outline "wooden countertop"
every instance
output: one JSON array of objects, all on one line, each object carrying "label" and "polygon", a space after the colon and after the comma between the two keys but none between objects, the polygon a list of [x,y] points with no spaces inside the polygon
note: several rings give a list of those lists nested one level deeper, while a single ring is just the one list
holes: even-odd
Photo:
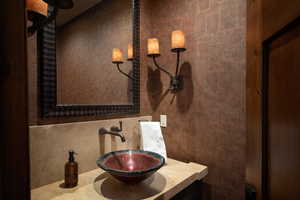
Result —
[{"label": "wooden countertop", "polygon": [[135,185],[127,185],[119,182],[113,178],[107,173],[101,169],[97,169],[89,172],[84,173],[79,176],[79,184],[77,187],[70,189],[65,189],[60,187],[63,181],[58,182],[35,189],[31,191],[31,200],[106,200],[110,199],[117,200],[137,200],[141,199],[152,200],[159,199],[166,200],[171,198],[195,181],[203,179],[207,175],[208,171],[207,167],[196,163],[185,163],[171,159],[168,159],[167,164],[152,176],[143,182]]}]

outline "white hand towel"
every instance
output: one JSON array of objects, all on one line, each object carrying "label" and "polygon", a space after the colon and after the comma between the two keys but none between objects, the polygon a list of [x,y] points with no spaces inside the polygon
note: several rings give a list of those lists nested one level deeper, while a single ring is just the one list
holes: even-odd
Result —
[{"label": "white hand towel", "polygon": [[160,122],[140,122],[141,145],[141,149],[142,149],[146,151],[151,151],[157,153],[161,155],[167,160],[167,157],[166,148],[165,144],[160,125]]}]

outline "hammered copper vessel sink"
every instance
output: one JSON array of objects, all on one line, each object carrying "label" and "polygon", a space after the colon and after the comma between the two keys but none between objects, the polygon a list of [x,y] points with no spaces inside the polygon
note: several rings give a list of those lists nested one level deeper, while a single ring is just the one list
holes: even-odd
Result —
[{"label": "hammered copper vessel sink", "polygon": [[109,173],[115,178],[120,181],[127,183],[138,183],[148,178],[164,165],[165,159],[160,155],[156,153],[147,151],[139,150],[123,150],[121,151],[112,152],[102,155],[97,162],[98,166]]}]

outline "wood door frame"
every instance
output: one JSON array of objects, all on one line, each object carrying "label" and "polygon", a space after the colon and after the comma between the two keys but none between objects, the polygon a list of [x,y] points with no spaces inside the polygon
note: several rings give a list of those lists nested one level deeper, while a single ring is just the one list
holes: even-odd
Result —
[{"label": "wood door frame", "polygon": [[248,0],[247,3],[247,57],[246,84],[246,109],[247,143],[247,147],[246,154],[247,152],[246,167],[246,182],[253,185],[256,189],[256,196],[257,200],[262,200],[262,179],[261,181],[262,173],[262,142],[261,133],[262,129],[261,118],[262,114],[261,113],[261,87],[262,45],[262,37],[263,33],[262,18],[262,0],[258,0],[254,1]]},{"label": "wood door frame", "polygon": [[269,3],[273,3],[269,0],[247,0],[247,61],[246,84],[247,92],[246,96],[247,134],[247,148],[246,171],[246,182],[253,185],[257,191],[257,200],[261,200],[265,199],[266,189],[266,179],[263,175],[267,169],[266,160],[266,155],[265,153],[267,149],[266,140],[266,129],[266,111],[262,108],[265,108],[266,100],[264,96],[267,81],[262,79],[268,71],[262,66],[267,65],[266,60],[262,58],[267,55],[267,48],[263,47],[275,37],[283,31],[287,30],[290,25],[281,28],[282,24],[287,24],[300,15],[299,12],[295,12],[295,10],[287,15],[285,15],[290,7],[283,7],[276,10],[279,12],[281,21],[278,23],[271,24],[271,26],[265,27],[265,25],[269,23],[270,18],[264,18],[263,12],[269,9],[266,5]]},{"label": "wood door frame", "polygon": [[30,200],[30,184],[29,153],[29,130],[28,126],[27,73],[26,27],[25,4],[25,0],[11,0],[7,1],[0,1],[0,24],[1,28],[0,35],[0,92],[2,95],[0,99],[0,185],[1,199],[20,200]]},{"label": "wood door frame", "polygon": [[262,183],[262,199],[268,199],[268,167],[269,169],[268,162],[268,129],[269,125],[268,110],[268,103],[269,97],[268,99],[269,73],[269,59],[270,47],[272,43],[285,34],[289,32],[294,28],[300,25],[300,17],[299,17],[288,24],[280,30],[275,33],[263,42],[263,46],[262,75],[262,115],[261,117],[262,121],[262,178],[261,176]]}]

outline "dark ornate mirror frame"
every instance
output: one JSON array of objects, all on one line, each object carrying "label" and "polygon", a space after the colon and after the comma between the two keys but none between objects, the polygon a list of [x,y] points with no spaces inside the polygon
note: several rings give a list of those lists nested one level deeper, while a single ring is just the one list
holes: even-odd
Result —
[{"label": "dark ornate mirror frame", "polygon": [[[136,114],[140,112],[140,36],[140,0],[132,0],[133,16],[133,43],[134,49],[133,72],[132,76],[134,77],[132,89],[133,95],[132,94],[133,102],[134,103],[125,105],[87,105],[57,104],[57,81],[56,58],[56,44],[55,21],[51,23],[38,32],[38,60],[39,64],[38,71],[39,112],[41,118],[66,117],[93,116],[119,115],[126,114]],[[51,12],[50,8],[48,12]]]}]

